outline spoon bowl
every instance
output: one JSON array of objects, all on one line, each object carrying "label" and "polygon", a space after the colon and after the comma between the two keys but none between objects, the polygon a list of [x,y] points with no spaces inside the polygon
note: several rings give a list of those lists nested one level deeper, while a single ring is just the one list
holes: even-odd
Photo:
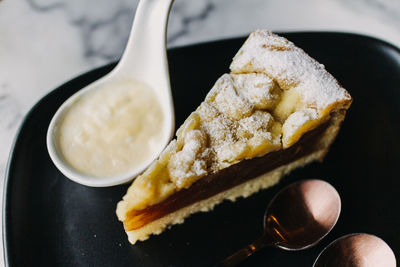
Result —
[{"label": "spoon bowl", "polygon": [[341,202],[340,197],[336,190],[327,182],[320,180],[307,180],[292,184],[279,192],[271,201],[266,211],[264,219],[264,228],[268,235],[272,236],[274,245],[286,250],[300,250],[308,248],[314,245],[327,235],[337,222],[341,209]]},{"label": "spoon bowl", "polygon": [[319,255],[314,263],[313,267],[333,267],[337,266],[350,267],[365,267],[369,266],[392,267],[396,267],[396,259],[394,254],[390,247],[381,239],[379,237],[368,234],[361,233],[357,234],[350,234],[337,239],[327,246]]},{"label": "spoon bowl", "polygon": [[338,192],[327,182],[320,180],[312,179],[294,183],[286,187],[276,194],[267,207],[264,217],[264,232],[262,236],[251,244],[238,251],[221,262],[218,266],[235,266],[257,251],[266,246],[275,246],[282,249],[294,251],[308,248],[314,246],[324,237],[329,233],[336,223],[339,217],[341,209],[341,201]]},{"label": "spoon bowl", "polygon": [[[115,68],[108,74],[100,79],[80,90],[64,102],[55,114],[50,123],[47,134],[47,145],[50,157],[58,169],[67,177],[76,182],[89,186],[102,187],[120,184],[128,182],[142,172],[161,152],[172,138],[174,130],[174,112],[170,84],[168,66],[166,51],[166,26],[168,21],[168,17],[173,0],[141,0],[138,5],[130,35],[125,51],[121,59]],[[127,172],[121,174],[102,177],[98,177],[81,172],[71,166],[66,160],[61,152],[58,142],[60,127],[66,113],[71,107],[75,103],[82,97],[90,92],[101,89],[112,90],[116,85],[130,81],[134,81],[145,85],[148,90],[152,90],[160,106],[163,116],[163,124],[159,126],[162,133],[162,137],[157,147],[152,149],[152,153],[143,162]]]}]

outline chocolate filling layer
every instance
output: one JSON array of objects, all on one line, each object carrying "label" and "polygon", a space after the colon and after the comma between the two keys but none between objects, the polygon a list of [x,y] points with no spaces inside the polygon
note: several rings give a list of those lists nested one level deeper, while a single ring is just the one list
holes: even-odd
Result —
[{"label": "chocolate filling layer", "polygon": [[219,172],[210,174],[198,180],[187,189],[182,189],[160,203],[150,206],[142,210],[131,210],[127,215],[128,219],[124,221],[124,227],[126,231],[134,230],[142,227],[147,224],[168,214],[190,205],[194,203],[208,198],[259,176],[307,155],[320,149],[320,140],[329,124],[329,121],[303,135],[301,139],[295,144],[287,149],[268,153],[264,156],[246,160],[219,171]]}]

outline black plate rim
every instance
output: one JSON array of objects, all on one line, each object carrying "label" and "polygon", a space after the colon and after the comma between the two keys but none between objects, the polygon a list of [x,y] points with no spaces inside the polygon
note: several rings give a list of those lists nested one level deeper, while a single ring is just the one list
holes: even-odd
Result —
[{"label": "black plate rim", "polygon": [[[13,164],[15,156],[15,148],[17,145],[19,138],[27,120],[35,111],[38,107],[61,88],[80,80],[85,76],[89,74],[109,70],[110,71],[118,62],[112,62],[99,67],[94,68],[66,81],[40,98],[29,110],[23,118],[18,127],[9,152],[3,184],[2,213],[2,231],[3,257],[4,263],[6,267],[10,266],[10,251],[8,248],[8,241],[9,237],[7,229],[7,218],[9,202],[8,193],[10,189],[10,185],[11,181],[10,177],[11,171],[11,167]],[[286,31],[284,32],[275,32],[280,35],[292,34],[305,35],[323,35],[344,36],[368,40],[370,42],[375,42],[388,47],[400,54],[400,48],[384,40],[371,36],[363,34],[337,31]],[[198,46],[246,38],[249,35],[220,39],[179,46],[168,49],[170,51],[188,47]]]}]

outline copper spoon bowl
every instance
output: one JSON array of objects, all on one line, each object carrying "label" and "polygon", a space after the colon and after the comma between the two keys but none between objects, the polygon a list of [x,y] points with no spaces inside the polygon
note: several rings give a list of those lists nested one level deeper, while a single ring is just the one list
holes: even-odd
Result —
[{"label": "copper spoon bowl", "polygon": [[288,250],[300,250],[308,248],[316,244],[329,233],[336,223],[340,214],[341,208],[341,201],[338,192],[327,182],[320,180],[305,180],[290,185],[281,190],[271,201],[266,210],[264,218],[264,233],[260,238],[238,251],[221,262],[216,266],[235,266],[257,251],[266,246],[273,246]]},{"label": "copper spoon bowl", "polygon": [[334,267],[338,266],[347,267],[365,267],[369,266],[390,267],[396,267],[396,262],[395,255],[391,249],[383,240],[376,236],[368,234],[361,233],[359,234],[350,234],[335,240],[323,250],[317,258],[313,266],[314,267]]}]

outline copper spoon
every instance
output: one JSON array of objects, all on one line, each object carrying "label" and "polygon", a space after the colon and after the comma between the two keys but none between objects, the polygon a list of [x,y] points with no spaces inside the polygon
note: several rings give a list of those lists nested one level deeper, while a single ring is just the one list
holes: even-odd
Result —
[{"label": "copper spoon", "polygon": [[390,267],[396,267],[396,262],[395,255],[391,249],[383,240],[378,237],[373,235],[360,233],[361,234],[350,234],[335,240],[323,250],[317,258],[313,266],[314,267],[332,267],[336,266],[349,267],[365,267],[369,266]]},{"label": "copper spoon", "polygon": [[260,238],[238,251],[221,262],[216,266],[235,266],[257,251],[264,247],[273,245],[279,248],[292,251],[306,249],[318,243],[321,239],[327,235],[337,222],[341,209],[341,202],[340,197],[335,188],[325,181],[319,180],[305,180],[290,185],[281,190],[271,201],[266,210],[264,217],[264,233]]}]

